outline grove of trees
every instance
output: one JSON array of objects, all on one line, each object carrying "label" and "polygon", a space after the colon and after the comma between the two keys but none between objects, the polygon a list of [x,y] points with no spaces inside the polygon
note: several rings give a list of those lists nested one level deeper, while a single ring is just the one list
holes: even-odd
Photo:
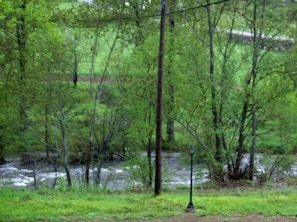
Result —
[{"label": "grove of trees", "polygon": [[[144,185],[150,187],[154,179],[154,160],[152,154],[155,150],[156,109],[158,56],[160,30],[160,2],[148,0],[95,0],[91,2],[58,0],[2,0],[0,6],[0,160],[3,164],[9,157],[25,155],[37,175],[36,165],[41,153],[52,167],[62,166],[67,176],[67,186],[73,185],[69,165],[73,163],[84,163],[84,183],[89,186],[92,176],[95,185],[100,185],[100,176],[102,164],[116,155],[124,159],[134,158],[140,150],[148,154],[142,161],[146,164]],[[291,156],[297,152],[297,76],[295,65],[297,50],[294,40],[297,35],[296,19],[297,5],[296,1],[262,0],[166,0],[166,5],[163,101],[162,149],[166,151],[188,152],[190,143],[196,146],[195,161],[208,167],[212,181],[219,183],[235,180],[256,180],[255,153],[277,155],[268,170],[261,174],[261,178],[269,179],[277,169],[294,161]],[[243,160],[248,155],[249,163],[243,165]],[[94,176],[90,174],[93,168],[97,169]]]}]

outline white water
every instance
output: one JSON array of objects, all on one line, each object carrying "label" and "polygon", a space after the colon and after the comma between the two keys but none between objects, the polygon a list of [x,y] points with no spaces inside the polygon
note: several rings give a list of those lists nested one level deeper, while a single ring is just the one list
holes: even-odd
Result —
[{"label": "white water", "polygon": [[[113,163],[105,164],[101,170],[101,186],[112,190],[116,190],[126,188],[142,185],[141,181],[136,181],[130,172],[141,171],[140,166],[125,166],[125,162],[111,162]],[[163,158],[162,169],[163,185],[168,187],[189,186],[190,182],[190,168],[189,164],[185,165],[181,160],[183,157],[181,153],[171,153],[173,154],[164,153]],[[8,163],[0,165],[0,186],[27,187],[33,186],[34,181],[33,174],[33,169],[27,165],[26,167],[22,166],[19,159],[15,159]],[[59,167],[57,172],[54,172],[53,166],[45,166],[42,164],[37,164],[37,182],[38,186],[52,186],[55,180],[59,183],[65,184],[66,175],[63,168]],[[73,183],[79,185],[84,185],[84,166],[71,166],[70,170]],[[207,182],[209,173],[208,173],[207,169],[201,168],[201,166],[195,165],[194,168],[193,178],[195,184],[201,184]],[[258,172],[263,173],[267,171],[267,167],[261,163],[261,155],[258,155],[255,162]],[[297,176],[297,164],[294,164],[291,168],[283,173],[288,176]],[[90,175],[94,176],[98,168],[94,167],[90,171]],[[245,157],[242,164],[248,163],[247,157]],[[146,154],[142,154],[143,158]]]},{"label": "white water", "polygon": [[[101,186],[113,190],[131,187],[140,186],[142,185],[141,181],[134,180],[131,174],[131,167],[133,168],[133,172],[138,170],[141,171],[139,166],[125,166],[125,161],[120,162],[114,162],[107,164],[105,164],[101,170]],[[34,181],[33,174],[33,170],[30,165],[22,166],[19,159],[15,159],[8,163],[0,165],[0,186],[29,187],[33,185]],[[179,153],[175,153],[171,154],[163,154],[163,184],[170,187],[179,186],[188,186],[190,182],[190,166],[186,166],[180,162],[181,154]],[[66,175],[61,167],[58,168],[58,172],[54,172],[53,166],[43,166],[43,164],[37,164],[37,184],[40,186],[51,186],[57,178],[58,183],[65,182]],[[79,185],[84,183],[84,177],[83,177],[85,168],[82,166],[71,166],[70,169],[71,176],[74,183]],[[207,181],[208,171],[204,169],[198,178],[198,176],[193,176],[197,183],[202,183]],[[94,176],[98,168],[94,167],[90,170],[90,175]],[[142,154],[143,158],[146,154]]]}]

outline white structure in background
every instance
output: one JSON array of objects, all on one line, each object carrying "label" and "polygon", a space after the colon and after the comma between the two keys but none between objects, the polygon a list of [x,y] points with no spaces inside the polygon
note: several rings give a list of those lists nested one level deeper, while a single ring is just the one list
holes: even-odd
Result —
[{"label": "white structure in background", "polygon": [[[264,50],[268,50],[269,49],[277,51],[282,51],[290,49],[295,43],[294,39],[285,36],[271,35],[266,35],[263,33],[256,33],[256,38],[261,38],[260,42],[259,47]],[[216,28],[218,32],[226,33],[226,36],[232,40],[235,41],[246,44],[248,44],[252,43],[254,37],[255,37],[253,32],[249,31],[233,30],[228,30]]]},{"label": "white structure in background", "polygon": [[[78,0],[78,2],[90,4],[95,4],[94,1],[95,0]],[[149,1],[144,2],[142,8],[143,9],[145,9],[146,5],[151,4],[151,0],[147,0]],[[130,4],[129,0],[124,0],[125,7],[126,6],[130,6]]]},{"label": "white structure in background", "polygon": [[91,4],[93,3],[93,0],[78,0],[78,2],[86,3]]}]

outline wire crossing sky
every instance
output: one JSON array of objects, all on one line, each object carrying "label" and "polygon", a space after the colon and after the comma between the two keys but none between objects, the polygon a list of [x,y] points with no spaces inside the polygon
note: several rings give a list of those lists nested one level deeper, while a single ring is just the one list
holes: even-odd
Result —
[{"label": "wire crossing sky", "polygon": [[[192,7],[171,12],[166,12],[166,15],[170,15],[174,14],[183,13],[189,11],[195,10],[206,7],[214,5],[216,5],[224,3],[229,1],[231,0],[220,0],[222,1],[218,1],[211,3],[205,4],[201,4],[197,6]],[[122,21],[136,21],[134,20],[139,19],[154,18],[162,16],[159,14],[152,14],[154,15],[150,15],[135,17],[123,17],[108,19],[99,20],[97,21],[105,22]]]}]

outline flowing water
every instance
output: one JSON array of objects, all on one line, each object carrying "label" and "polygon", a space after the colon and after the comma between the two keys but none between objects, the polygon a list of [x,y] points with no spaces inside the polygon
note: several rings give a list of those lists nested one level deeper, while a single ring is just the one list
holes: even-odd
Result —
[{"label": "flowing water", "polygon": [[[128,166],[124,161],[116,161],[104,164],[101,170],[101,186],[111,190],[116,190],[138,186],[142,186],[142,181],[140,181],[140,177],[134,175],[141,175],[141,168],[137,165]],[[190,182],[190,163],[186,163],[186,158],[180,153],[163,153],[162,173],[163,185],[168,187],[189,186]],[[30,164],[24,165],[22,164],[20,159],[13,159],[2,165],[0,165],[0,186],[29,187],[34,185],[34,172]],[[55,184],[65,184],[66,176],[63,168],[59,167],[56,170],[51,166],[44,163],[37,163],[36,168],[37,182],[38,186],[46,186],[51,187]],[[195,184],[207,183],[209,174],[208,170],[199,165],[194,165],[193,179]],[[77,165],[75,166],[70,166],[70,170],[73,183],[80,185],[84,184],[84,176],[85,169],[83,165]],[[256,159],[256,166],[259,173],[264,172],[268,168],[262,163],[260,163],[261,155],[258,155]],[[291,176],[297,176],[297,164],[293,164],[291,168],[284,173]],[[91,177],[95,175],[97,168],[93,167],[90,172]],[[244,165],[249,162],[246,156],[241,163]],[[146,156],[143,152],[142,157]]]}]

